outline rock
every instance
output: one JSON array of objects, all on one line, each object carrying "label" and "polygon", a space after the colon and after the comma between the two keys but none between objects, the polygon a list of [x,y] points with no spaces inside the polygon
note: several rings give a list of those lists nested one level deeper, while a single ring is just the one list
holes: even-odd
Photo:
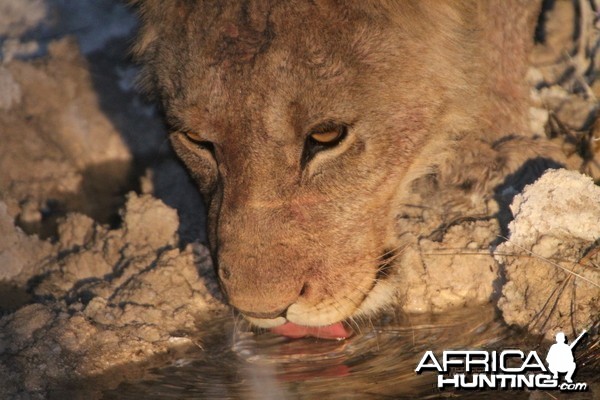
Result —
[{"label": "rock", "polygon": [[48,243],[40,240],[36,237],[27,236],[18,228],[14,226],[14,220],[8,213],[6,204],[0,201],[0,238],[3,238],[0,242],[0,282],[5,281],[18,284],[23,284],[38,267],[42,261],[53,253],[53,247]]},{"label": "rock", "polygon": [[[47,258],[44,267],[37,270],[39,283],[34,287],[34,293],[48,300],[46,304],[32,304],[0,319],[0,362],[11,367],[12,374],[3,378],[12,380],[4,387],[10,387],[20,380],[28,391],[45,391],[54,384],[78,377],[98,375],[115,378],[115,374],[123,374],[124,360],[130,363],[159,363],[167,360],[170,349],[180,348],[183,343],[171,340],[174,333],[179,337],[198,333],[198,323],[226,310],[225,305],[211,294],[215,284],[208,275],[210,258],[205,256],[207,251],[189,245],[183,250],[178,250],[178,219],[176,211],[150,195],[138,195],[131,193],[122,212],[123,224],[120,229],[106,230],[87,217],[72,213],[59,225],[60,241],[54,246],[46,243],[52,254],[62,249],[59,256]],[[14,236],[13,249],[45,243],[21,233],[13,226],[10,218],[0,219],[0,227]],[[40,253],[36,251],[23,253],[19,256],[29,263]],[[128,373],[140,374],[143,368]]]},{"label": "rock", "polygon": [[421,239],[414,245],[407,248],[404,255],[398,285],[403,309],[408,312],[442,312],[450,309],[489,302],[494,292],[494,282],[497,278],[498,268],[489,250],[489,244],[494,241],[499,230],[497,221],[487,221],[467,222],[450,227],[440,242],[429,239]]},{"label": "rock", "polygon": [[31,29],[41,22],[46,17],[48,10],[44,0],[21,0],[17,1],[4,1],[0,3],[0,36],[8,36],[15,37],[20,35]]},{"label": "rock", "polygon": [[178,242],[177,232],[179,225],[179,219],[175,210],[166,206],[163,202],[148,195],[137,196],[136,194],[130,192],[123,217],[124,237],[126,242],[142,246],[148,246],[156,250],[165,246],[175,246]]},{"label": "rock", "polygon": [[0,66],[0,149],[0,199],[8,203],[11,210],[15,208],[14,202],[25,202],[37,205],[38,210],[29,209],[22,215],[44,214],[39,227],[30,232],[44,233],[44,237],[53,235],[57,218],[47,218],[54,213],[59,217],[62,210],[83,212],[101,222],[107,222],[115,213],[122,201],[121,192],[127,183],[131,159],[130,151],[112,122],[101,109],[93,81],[85,60],[72,39],[66,38],[50,43],[49,56],[35,62],[14,60]]},{"label": "rock", "polygon": [[502,296],[498,304],[507,323],[524,326],[534,333],[544,334],[550,340],[557,331],[564,331],[570,338],[600,321],[600,271],[598,267],[600,260],[597,241],[600,237],[600,187],[594,185],[592,179],[573,171],[555,170],[548,172],[532,185],[527,186],[522,194],[516,196],[511,207],[515,220],[509,224],[510,234],[507,241],[496,248],[496,258],[504,265],[507,281],[502,290]]},{"label": "rock", "polygon": [[14,80],[14,78],[9,70],[2,66],[0,66],[0,110],[9,110],[16,104],[20,103],[22,94],[20,85]]}]

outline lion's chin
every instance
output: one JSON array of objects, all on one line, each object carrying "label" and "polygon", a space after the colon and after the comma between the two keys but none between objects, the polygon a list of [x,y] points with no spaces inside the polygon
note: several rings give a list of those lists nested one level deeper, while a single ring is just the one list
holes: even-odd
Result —
[{"label": "lion's chin", "polygon": [[[321,303],[319,307],[310,307],[300,304],[294,304],[289,307],[285,317],[281,316],[273,319],[256,318],[244,316],[250,323],[260,328],[269,329],[272,333],[292,338],[311,337],[340,340],[352,336],[353,332],[342,321],[358,316],[372,315],[384,306],[392,297],[392,291],[388,282],[380,282],[375,285],[364,299],[344,302],[336,301],[334,306],[327,303]],[[361,303],[357,308],[356,303]]]}]

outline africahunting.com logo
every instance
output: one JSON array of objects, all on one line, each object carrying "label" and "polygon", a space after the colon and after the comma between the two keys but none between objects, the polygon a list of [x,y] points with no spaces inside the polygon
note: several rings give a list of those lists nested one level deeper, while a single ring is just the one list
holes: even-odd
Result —
[{"label": "africahunting.com logo", "polygon": [[457,350],[443,351],[441,358],[436,356],[433,351],[426,351],[415,370],[416,374],[429,371],[438,373],[437,388],[472,389],[555,389],[563,391],[587,391],[587,382],[573,382],[573,375],[576,369],[576,365],[573,355],[573,349],[582,337],[586,334],[585,330],[574,340],[569,345],[563,332],[557,332],[556,337],[556,343],[551,346],[546,357],[546,366],[535,350],[525,354],[522,350],[514,349],[499,351],[467,350]]}]

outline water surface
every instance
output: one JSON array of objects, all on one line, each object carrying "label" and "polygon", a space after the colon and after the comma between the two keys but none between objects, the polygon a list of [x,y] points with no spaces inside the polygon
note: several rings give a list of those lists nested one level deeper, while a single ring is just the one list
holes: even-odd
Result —
[{"label": "water surface", "polygon": [[[545,356],[549,344],[504,325],[491,305],[435,315],[408,316],[400,314],[357,328],[355,336],[343,341],[331,341],[308,338],[296,340],[250,331],[245,324],[231,319],[216,321],[208,327],[200,348],[167,366],[149,371],[144,379],[122,384],[115,389],[102,393],[105,399],[360,399],[439,398],[549,399],[557,398],[592,399],[593,393],[566,394],[554,391],[453,391],[436,389],[437,375],[430,373],[416,374],[414,370],[426,350],[440,351],[454,349],[474,349],[501,350],[507,348],[519,348],[525,352],[536,349],[541,356]],[[576,381],[598,382],[598,371],[582,365],[579,354]],[[596,356],[589,350],[584,358],[598,358],[596,347]]]}]

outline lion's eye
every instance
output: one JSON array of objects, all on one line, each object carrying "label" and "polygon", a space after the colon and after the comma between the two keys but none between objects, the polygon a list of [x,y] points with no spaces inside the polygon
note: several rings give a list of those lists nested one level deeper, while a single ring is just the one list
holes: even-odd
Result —
[{"label": "lion's eye", "polygon": [[338,144],[343,140],[347,133],[347,126],[339,124],[329,123],[325,123],[311,130],[309,137],[309,141],[313,142],[313,144],[329,146],[334,146]]},{"label": "lion's eye", "polygon": [[186,131],[184,132],[183,132],[186,138],[191,142],[201,148],[207,150],[214,156],[215,148],[213,143],[204,139],[198,134],[196,132],[190,131]]},{"label": "lion's eye", "polygon": [[183,132],[187,139],[188,139],[193,142],[197,143],[201,143],[205,141],[198,133],[191,131],[185,131]]},{"label": "lion's eye", "polygon": [[330,143],[335,142],[339,139],[342,134],[342,133],[341,129],[336,129],[325,132],[313,133],[310,136],[311,139],[320,144],[326,144]]},{"label": "lion's eye", "polygon": [[336,146],[343,141],[347,134],[349,128],[345,125],[328,122],[312,129],[307,137],[301,161],[304,166],[317,152],[331,148]]}]

